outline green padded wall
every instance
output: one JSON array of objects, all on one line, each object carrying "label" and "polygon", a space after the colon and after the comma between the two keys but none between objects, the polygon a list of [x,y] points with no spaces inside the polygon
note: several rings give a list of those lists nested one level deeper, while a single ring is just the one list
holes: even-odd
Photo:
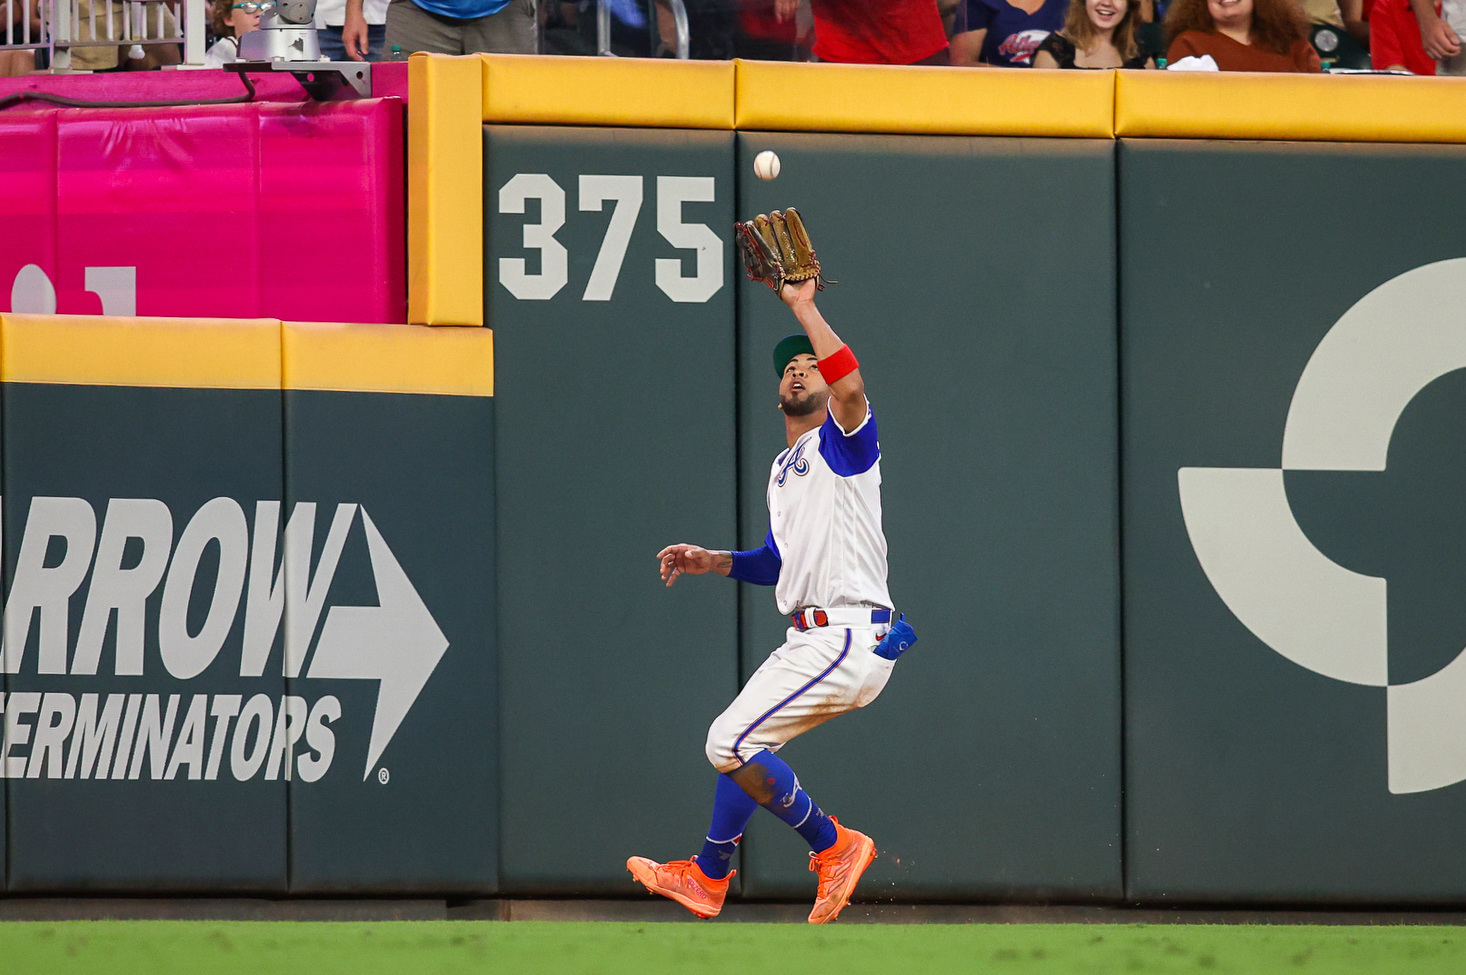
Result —
[{"label": "green padded wall", "polygon": [[[876,703],[797,738],[782,753],[823,808],[875,837],[880,853],[861,889],[864,897],[909,899],[1116,898],[1121,890],[1113,153],[1110,142],[745,133],[739,134],[740,217],[794,204],[804,214],[831,283],[818,305],[858,357],[879,424],[891,592],[921,637]],[[762,543],[768,466],[785,444],[769,356],[774,342],[798,326],[768,289],[744,280],[740,294],[740,534],[746,548]],[[814,880],[797,834],[759,812],[743,846],[745,890],[756,896],[813,897]],[[770,590],[744,586],[741,666],[746,677],[785,637]],[[752,176],[752,158],[765,148],[780,154],[782,175],[765,184]]]},{"label": "green padded wall", "polygon": [[[45,549],[46,592],[67,591],[63,672],[47,673],[40,661],[41,626],[33,619],[19,671],[8,679],[12,708],[18,692],[36,695],[28,745],[38,776],[9,780],[10,892],[286,892],[286,787],[279,759],[272,778],[266,745],[285,685],[278,669],[247,681],[239,677],[245,598],[213,661],[197,675],[182,678],[160,658],[159,614],[169,589],[184,595],[180,607],[189,635],[206,645],[205,624],[229,620],[212,608],[224,561],[218,539],[182,556],[189,526],[233,523],[198,513],[217,499],[237,505],[236,517],[254,524],[254,502],[282,497],[282,401],[278,390],[211,390],[7,383],[4,388],[5,562],[12,581],[28,529]],[[162,572],[139,618],[105,622],[96,674],[77,673],[77,647],[90,594],[103,556],[109,537],[125,544],[106,561],[112,569]],[[64,730],[68,765],[81,735],[59,702],[72,701],[75,719],[95,693],[101,720],[111,699],[121,708],[117,754],[131,751],[130,727],[139,742],[162,741],[143,754],[143,743],[113,766],[113,777],[88,772],[80,760],[72,777],[50,776],[50,763],[62,761],[60,749],[35,755],[42,724]],[[210,747],[219,739],[217,777],[207,776],[208,753],[167,777],[162,755],[177,760],[192,706],[206,695]],[[237,714],[253,713],[236,763],[233,752],[241,721],[219,738],[222,719],[211,712],[233,696]],[[141,639],[141,674],[130,674],[131,660],[118,668],[118,630]],[[171,516],[171,531],[155,519],[160,502]],[[242,534],[230,554],[244,558]],[[162,737],[145,733],[151,722]]]},{"label": "green padded wall", "polygon": [[734,351],[730,227],[734,215],[731,133],[491,126],[486,129],[486,304],[496,343],[496,471],[502,796],[501,885],[507,893],[634,892],[624,861],[633,853],[671,860],[694,853],[704,837],[714,775],[702,752],[707,723],[737,687],[736,587],[721,578],[687,578],[666,591],[657,576],[656,552],[682,540],[721,548],[735,543]]},{"label": "green padded wall", "polygon": [[[1124,533],[1128,895],[1140,902],[1275,902],[1307,904],[1459,903],[1466,894],[1466,854],[1456,840],[1466,807],[1459,733],[1460,695],[1448,690],[1466,633],[1459,552],[1466,535],[1460,512],[1466,394],[1458,336],[1466,288],[1461,227],[1466,220],[1463,147],[1125,141],[1120,146],[1123,357]],[[1353,459],[1365,442],[1375,444],[1380,470]],[[1306,365],[1315,372],[1311,393],[1300,386]]]},{"label": "green padded wall", "polygon": [[[494,602],[493,398],[473,396],[288,390],[285,394],[286,492],[292,511],[301,501],[318,505],[311,565],[319,569],[339,505],[354,505],[325,601],[367,618],[367,631],[343,629],[349,640],[338,644],[328,610],[316,631],[291,637],[303,659],[314,635],[316,658],[324,644],[336,657],[331,681],[316,675],[314,662],[288,683],[292,693],[317,703],[327,692],[339,701],[340,717],[332,722],[335,752],[329,774],[309,782],[299,775],[290,785],[291,890],[298,893],[483,894],[496,891],[498,863],[498,736]],[[386,656],[370,662],[372,632],[384,633]],[[398,719],[390,739],[373,749],[377,727]],[[293,604],[287,613],[308,612]]]}]

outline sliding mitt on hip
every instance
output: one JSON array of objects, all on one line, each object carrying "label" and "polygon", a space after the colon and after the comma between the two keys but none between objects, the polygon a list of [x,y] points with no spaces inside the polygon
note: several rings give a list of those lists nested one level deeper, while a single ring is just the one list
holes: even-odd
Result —
[{"label": "sliding mitt on hip", "polygon": [[746,222],[734,222],[736,241],[749,280],[764,282],[777,293],[785,283],[796,283],[814,279],[818,290],[824,290],[821,266],[799,213],[792,206],[783,211],[775,210],[767,214],[761,214]]}]

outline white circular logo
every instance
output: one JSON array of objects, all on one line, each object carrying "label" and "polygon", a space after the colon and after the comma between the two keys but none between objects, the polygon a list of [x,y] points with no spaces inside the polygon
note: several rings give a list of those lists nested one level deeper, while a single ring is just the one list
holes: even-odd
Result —
[{"label": "white circular logo", "polygon": [[1297,664],[1333,679],[1387,689],[1388,787],[1393,794],[1428,791],[1466,780],[1466,651],[1433,675],[1407,683],[1390,684],[1388,675],[1386,579],[1356,573],[1332,561],[1309,541],[1291,512],[1284,486],[1284,470],[1384,471],[1391,434],[1407,405],[1427,384],[1466,365],[1466,259],[1452,259],[1413,269],[1379,286],[1352,306],[1321,340],[1299,378],[1285,423],[1281,463],[1277,468],[1181,468],[1177,474],[1183,515],[1193,548],[1211,584],[1234,615],[1265,644]]}]

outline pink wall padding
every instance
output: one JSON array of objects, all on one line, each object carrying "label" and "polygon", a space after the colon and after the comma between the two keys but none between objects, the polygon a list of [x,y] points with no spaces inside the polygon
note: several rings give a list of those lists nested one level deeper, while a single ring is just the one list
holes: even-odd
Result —
[{"label": "pink wall padding", "polygon": [[399,97],[406,101],[408,97],[408,63],[404,61],[397,62],[377,62],[372,65],[372,96],[377,97]]},{"label": "pink wall padding", "polygon": [[[188,317],[243,317],[395,323],[406,321],[403,111],[400,99],[376,99],[319,104],[275,102],[151,109],[94,109],[20,108],[0,113],[0,231],[0,284],[0,309],[12,310],[13,283],[26,265],[40,266],[55,287],[57,313],[102,314],[104,294],[111,294],[108,313]],[[135,268],[135,310],[121,308],[129,272],[96,269]]]},{"label": "pink wall padding", "polygon": [[[406,279],[403,112],[395,98],[334,105],[308,105],[303,110],[281,105],[261,106],[259,131],[261,244],[263,256],[263,307],[301,309],[299,317],[268,311],[268,316],[293,321],[406,322]],[[361,308],[342,319],[340,309]]]},{"label": "pink wall padding", "polygon": [[[132,71],[69,75],[34,74],[16,77],[0,78],[0,96],[22,91],[44,91],[76,99],[92,101],[167,101],[186,102],[242,96],[247,92],[237,73],[207,68],[203,70]],[[256,101],[308,102],[309,97],[290,74],[265,72],[250,75],[256,90]],[[353,97],[343,90],[341,98]]]},{"label": "pink wall padding", "polygon": [[[12,112],[0,115],[0,309],[9,309],[13,290],[27,288],[27,282],[18,279],[23,268],[30,263],[49,273],[57,268],[56,161],[56,112],[30,113]],[[37,282],[36,271],[26,275],[33,292],[38,283],[44,289],[46,281]],[[62,288],[56,274],[51,272],[49,280]],[[82,284],[79,270],[74,283],[78,289]]]}]

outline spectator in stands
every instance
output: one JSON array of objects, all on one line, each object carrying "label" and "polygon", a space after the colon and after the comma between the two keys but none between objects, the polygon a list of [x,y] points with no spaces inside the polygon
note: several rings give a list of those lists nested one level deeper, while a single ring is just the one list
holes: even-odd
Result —
[{"label": "spectator in stands", "polygon": [[743,0],[739,13],[740,33],[738,40],[739,56],[749,59],[808,61],[813,38],[813,16],[806,4],[792,4],[782,0]]},{"label": "spectator in stands", "polygon": [[1342,30],[1346,27],[1338,0],[1299,0],[1299,4],[1306,18],[1310,24],[1325,24]]},{"label": "spectator in stands", "polygon": [[1139,11],[1139,22],[1136,27],[1137,43],[1145,50],[1154,56],[1158,67],[1165,67],[1164,56],[1165,46],[1162,26],[1167,0],[1140,0]]},{"label": "spectator in stands", "polygon": [[[315,16],[315,23],[322,54],[334,61],[353,60],[378,61],[385,55],[385,37],[388,0],[364,0],[363,13],[366,41],[360,49],[349,52],[346,47],[346,0],[318,0]],[[361,35],[359,31],[352,33],[353,40],[359,39]]]},{"label": "spectator in stands", "polygon": [[1370,33],[1369,14],[1370,0],[1339,0],[1338,4],[1344,27],[1361,45],[1367,52],[1370,46]]},{"label": "spectator in stands", "polygon": [[[147,33],[157,35],[160,15],[171,20],[172,14],[163,10],[164,4],[157,2],[123,4],[120,0],[78,0],[73,25],[73,39],[78,42],[118,41],[124,36],[126,24],[136,26],[140,18]],[[141,44],[129,42],[70,48],[68,53],[70,70],[100,72],[118,70],[147,70],[180,63],[183,58],[178,44]]]},{"label": "spectator in stands", "polygon": [[[12,29],[15,43],[24,43],[27,7],[21,3],[12,1],[9,5],[4,5],[4,0],[0,0],[0,37],[4,36],[7,27]],[[0,51],[0,77],[10,77],[28,74],[35,70],[35,54],[29,50]],[[29,8],[30,31],[29,36],[33,42],[41,37],[42,23],[39,4],[32,4]]]},{"label": "spectator in stands", "polygon": [[1295,0],[1172,0],[1166,13],[1165,28],[1169,43],[1166,58],[1172,64],[1185,57],[1211,56],[1222,71],[1317,72],[1321,70],[1320,59],[1308,40],[1308,21]]},{"label": "spectator in stands", "polygon": [[[729,60],[739,55],[736,46],[739,8],[736,0],[684,0],[689,36],[689,58],[696,60]],[[656,0],[654,5],[661,51],[655,52],[667,56],[675,55],[677,44],[674,15],[668,0]]]},{"label": "spectator in stands", "polygon": [[1437,73],[1444,75],[1466,75],[1466,54],[1460,37],[1466,33],[1466,0],[1443,0],[1438,14],[1433,19],[1429,14],[1436,14],[1435,6],[1428,0],[1410,0],[1420,26],[1422,43],[1427,53],[1437,61]]},{"label": "spectator in stands", "polygon": [[956,16],[956,29],[960,30],[952,38],[952,63],[958,65],[984,65],[1010,67],[1030,67],[1035,52],[1045,37],[1063,27],[1070,0],[966,0]]},{"label": "spectator in stands", "polygon": [[[508,53],[533,54],[538,52],[536,0],[391,0],[387,10],[384,44],[387,48],[398,47],[406,54],[420,51],[453,55],[480,53]],[[346,0],[343,33],[344,49],[356,60],[363,60],[369,45],[367,24],[363,11],[363,0]]]},{"label": "spectator in stands", "polygon": [[[819,60],[840,63],[895,64],[949,64],[948,41],[936,0],[810,0],[814,27],[813,52]],[[781,21],[795,18],[799,0],[776,0],[776,15]]]},{"label": "spectator in stands", "polygon": [[237,38],[243,34],[258,29],[261,15],[270,0],[213,0],[209,7],[211,28],[218,39],[205,53],[205,66],[218,68],[237,59],[238,49]]},{"label": "spectator in stands", "polygon": [[1139,0],[1072,0],[1063,29],[1048,35],[1040,44],[1033,58],[1034,68],[1143,68],[1152,66],[1150,54],[1140,48],[1135,35],[1140,16]]},{"label": "spectator in stands", "polygon": [[1437,72],[1434,56],[1427,51],[1424,42],[1430,34],[1437,50],[1444,50],[1448,27],[1439,16],[1440,5],[1438,0],[1428,0],[1416,7],[1410,0],[1373,0],[1370,11],[1371,63],[1376,70],[1406,71],[1419,75],[1433,75]]},{"label": "spectator in stands", "polygon": [[35,57],[33,51],[26,50],[22,51],[0,51],[0,77],[14,77],[29,74],[35,70]]},{"label": "spectator in stands", "polygon": [[1356,31],[1362,25],[1364,36],[1361,43],[1367,47],[1367,25],[1361,22],[1362,0],[1301,0],[1301,6],[1311,23],[1328,25],[1342,29],[1360,39]]},{"label": "spectator in stands", "polygon": [[1331,65],[1347,69],[1368,69],[1370,65],[1368,49],[1368,23],[1362,20],[1362,0],[1299,0],[1299,4],[1309,24],[1309,39],[1327,67]]}]

